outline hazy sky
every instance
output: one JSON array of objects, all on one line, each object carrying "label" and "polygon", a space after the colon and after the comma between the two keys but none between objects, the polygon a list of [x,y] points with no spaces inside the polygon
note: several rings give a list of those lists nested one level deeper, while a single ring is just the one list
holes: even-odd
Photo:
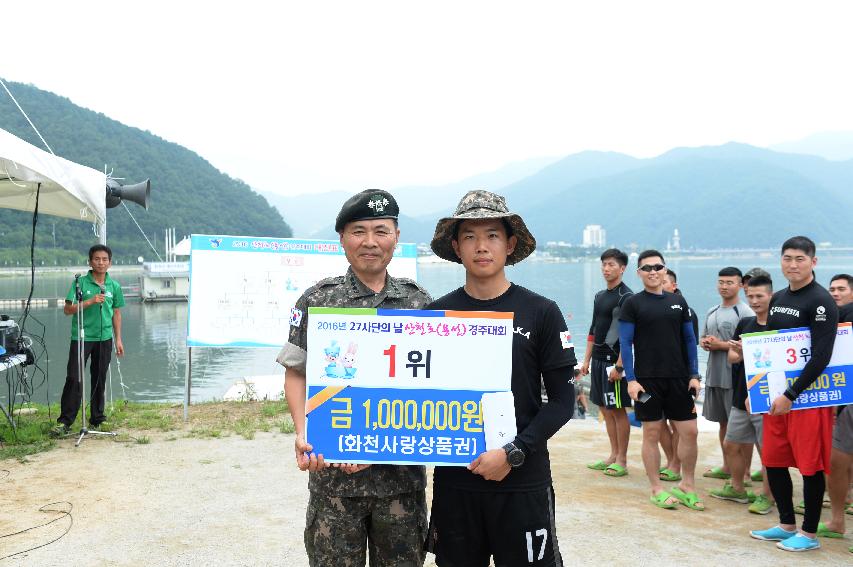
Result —
[{"label": "hazy sky", "polygon": [[851,72],[853,1],[691,1],[503,2],[499,1],[189,2],[49,2],[30,0],[5,4],[0,78],[32,84],[70,98],[73,102],[192,149],[224,171],[259,189],[285,194],[450,182],[526,158],[565,155],[587,149],[619,151],[642,157],[656,155],[671,148],[739,141],[763,146],[827,130],[853,130],[853,76]]}]

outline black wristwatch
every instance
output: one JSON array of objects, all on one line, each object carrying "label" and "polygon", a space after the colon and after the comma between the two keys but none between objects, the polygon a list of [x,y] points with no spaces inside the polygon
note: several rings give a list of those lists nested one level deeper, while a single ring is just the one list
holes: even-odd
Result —
[{"label": "black wristwatch", "polygon": [[508,462],[512,468],[518,468],[524,463],[525,457],[525,453],[511,442],[503,446],[503,450],[507,453],[507,458]]},{"label": "black wristwatch", "polygon": [[624,367],[619,365],[614,365],[615,370],[620,373],[621,373],[624,371]]}]

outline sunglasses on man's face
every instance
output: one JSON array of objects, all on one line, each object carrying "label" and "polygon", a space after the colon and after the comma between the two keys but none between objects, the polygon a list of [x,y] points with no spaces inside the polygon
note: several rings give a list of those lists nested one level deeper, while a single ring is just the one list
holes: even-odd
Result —
[{"label": "sunglasses on man's face", "polygon": [[650,264],[652,265],[647,264],[640,267],[639,270],[644,272],[649,273],[653,271],[660,271],[665,270],[666,266],[662,264]]}]

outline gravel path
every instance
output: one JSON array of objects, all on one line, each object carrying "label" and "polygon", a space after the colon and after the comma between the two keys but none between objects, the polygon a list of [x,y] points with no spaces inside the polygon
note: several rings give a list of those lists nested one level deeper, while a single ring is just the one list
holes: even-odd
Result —
[{"label": "gravel path", "polygon": [[[121,565],[248,565],[307,566],[302,541],[308,478],[292,464],[292,435],[259,433],[253,441],[234,436],[218,439],[169,438],[174,434],[152,435],[150,445],[125,445],[105,439],[86,439],[78,449],[67,439],[54,451],[30,457],[29,462],[0,461],[0,536],[61,516],[37,511],[42,505],[63,500],[74,506],[70,514],[47,526],[0,540],[0,557],[49,542],[71,528],[63,538],[40,549],[0,561],[4,565]],[[823,549],[804,556],[779,551],[771,544],[749,539],[746,530],[767,527],[779,519],[774,513],[764,517],[748,514],[745,506],[706,498],[707,512],[657,510],[648,503],[646,483],[639,458],[640,431],[633,428],[628,477],[617,480],[586,469],[583,463],[605,455],[607,444],[603,426],[590,420],[571,422],[552,440],[551,448],[557,503],[558,536],[566,565],[785,565],[851,565],[850,540],[822,540]],[[700,471],[717,463],[716,434],[700,433]],[[721,482],[702,478],[698,483],[703,494]],[[794,480],[798,498],[800,483]]]}]

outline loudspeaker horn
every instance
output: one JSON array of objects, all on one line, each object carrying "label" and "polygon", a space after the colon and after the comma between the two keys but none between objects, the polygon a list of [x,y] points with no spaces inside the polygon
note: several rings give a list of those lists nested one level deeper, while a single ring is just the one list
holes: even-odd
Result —
[{"label": "loudspeaker horn", "polygon": [[150,178],[144,181],[133,185],[122,185],[112,179],[107,179],[106,198],[106,204],[107,208],[113,208],[119,205],[123,201],[128,201],[133,202],[141,206],[147,210],[149,205],[150,195]]}]

